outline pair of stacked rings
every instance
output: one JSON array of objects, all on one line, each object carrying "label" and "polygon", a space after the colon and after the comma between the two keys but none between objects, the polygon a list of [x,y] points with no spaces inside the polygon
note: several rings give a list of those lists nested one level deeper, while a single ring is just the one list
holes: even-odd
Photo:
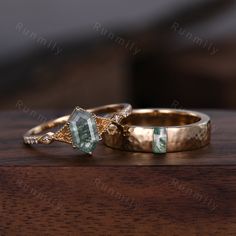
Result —
[{"label": "pair of stacked rings", "polygon": [[[210,118],[205,114],[193,111],[173,109],[138,109],[132,110],[132,105],[123,103],[125,104],[114,104],[86,110],[79,107],[75,108],[71,115],[64,116],[44,123],[28,131],[23,137],[25,144],[50,144],[54,141],[64,142],[85,153],[92,154],[100,140],[107,146],[116,149],[135,152],[151,152],[159,154],[170,152],[186,151],[200,148],[208,145],[210,141],[211,125]],[[56,128],[55,132],[49,131]],[[42,132],[48,130],[47,134]]]}]

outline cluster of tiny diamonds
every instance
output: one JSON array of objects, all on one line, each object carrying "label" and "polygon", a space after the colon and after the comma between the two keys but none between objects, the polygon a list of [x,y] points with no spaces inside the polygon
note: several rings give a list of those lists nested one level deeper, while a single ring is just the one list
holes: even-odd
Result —
[{"label": "cluster of tiny diamonds", "polygon": [[119,122],[124,118],[125,118],[131,113],[132,109],[132,108],[128,106],[129,107],[124,108],[123,110],[118,113],[115,114],[112,119],[117,123],[121,123]]},{"label": "cluster of tiny diamonds", "polygon": [[126,117],[132,112],[132,108],[133,107],[129,106],[127,107],[122,111],[122,115],[125,117]]},{"label": "cluster of tiny diamonds", "polygon": [[27,144],[37,144],[38,142],[38,137],[34,136],[29,136],[31,137],[24,137],[24,142]]},{"label": "cluster of tiny diamonds", "polygon": [[129,109],[126,109],[125,111],[125,109],[119,113],[114,115],[112,119],[113,120],[117,123],[120,123],[121,120],[127,117],[130,113]]},{"label": "cluster of tiny diamonds", "polygon": [[50,144],[52,141],[52,136],[48,135],[50,134],[45,134],[45,135],[41,137],[39,141],[41,142],[39,143]]}]

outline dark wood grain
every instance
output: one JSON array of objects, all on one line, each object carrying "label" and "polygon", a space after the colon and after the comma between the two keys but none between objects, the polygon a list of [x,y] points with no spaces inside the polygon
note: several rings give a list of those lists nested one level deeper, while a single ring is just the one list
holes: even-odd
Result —
[{"label": "dark wood grain", "polygon": [[[96,151],[93,157],[84,156],[72,150],[69,145],[57,144],[30,148],[23,145],[21,139],[21,134],[39,121],[27,113],[20,111],[16,112],[1,112],[0,187],[0,235],[116,235],[177,235],[217,235],[236,235],[236,166],[236,145],[234,135],[236,131],[236,112],[206,111],[212,118],[214,123],[211,146],[196,151],[168,154],[164,156],[156,156],[152,154],[130,153],[115,151],[100,145]],[[42,113],[48,118],[63,115],[63,112],[51,113]]]},{"label": "dark wood grain", "polygon": [[157,167],[32,167],[0,167],[0,179],[1,187],[0,191],[1,211],[0,225],[1,235],[200,235],[236,235],[236,206],[235,202],[236,196],[236,171],[234,167],[219,167],[215,168],[203,167],[168,167],[161,166]]}]

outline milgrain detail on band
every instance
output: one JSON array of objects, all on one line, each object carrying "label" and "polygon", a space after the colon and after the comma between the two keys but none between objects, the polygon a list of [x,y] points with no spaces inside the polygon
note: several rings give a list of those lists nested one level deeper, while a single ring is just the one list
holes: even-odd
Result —
[{"label": "milgrain detail on band", "polygon": [[160,154],[168,152],[167,151],[167,141],[168,141],[166,128],[160,127],[155,127],[153,130],[153,142],[152,146],[153,152],[154,153]]}]

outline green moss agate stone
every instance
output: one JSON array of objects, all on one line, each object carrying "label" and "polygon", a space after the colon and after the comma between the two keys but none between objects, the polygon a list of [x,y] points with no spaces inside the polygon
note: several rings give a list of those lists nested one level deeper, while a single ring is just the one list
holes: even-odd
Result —
[{"label": "green moss agate stone", "polygon": [[167,133],[166,128],[160,127],[156,127],[154,128],[153,137],[153,146],[152,144],[153,152],[156,153],[160,154],[162,153],[166,153],[167,151]]},{"label": "green moss agate stone", "polygon": [[82,151],[89,154],[92,154],[92,152],[96,147],[96,146],[100,139],[98,132],[98,131],[95,118],[92,114],[82,109],[77,107],[73,112],[68,120],[71,133],[72,137],[72,141],[73,147],[77,148]]}]

